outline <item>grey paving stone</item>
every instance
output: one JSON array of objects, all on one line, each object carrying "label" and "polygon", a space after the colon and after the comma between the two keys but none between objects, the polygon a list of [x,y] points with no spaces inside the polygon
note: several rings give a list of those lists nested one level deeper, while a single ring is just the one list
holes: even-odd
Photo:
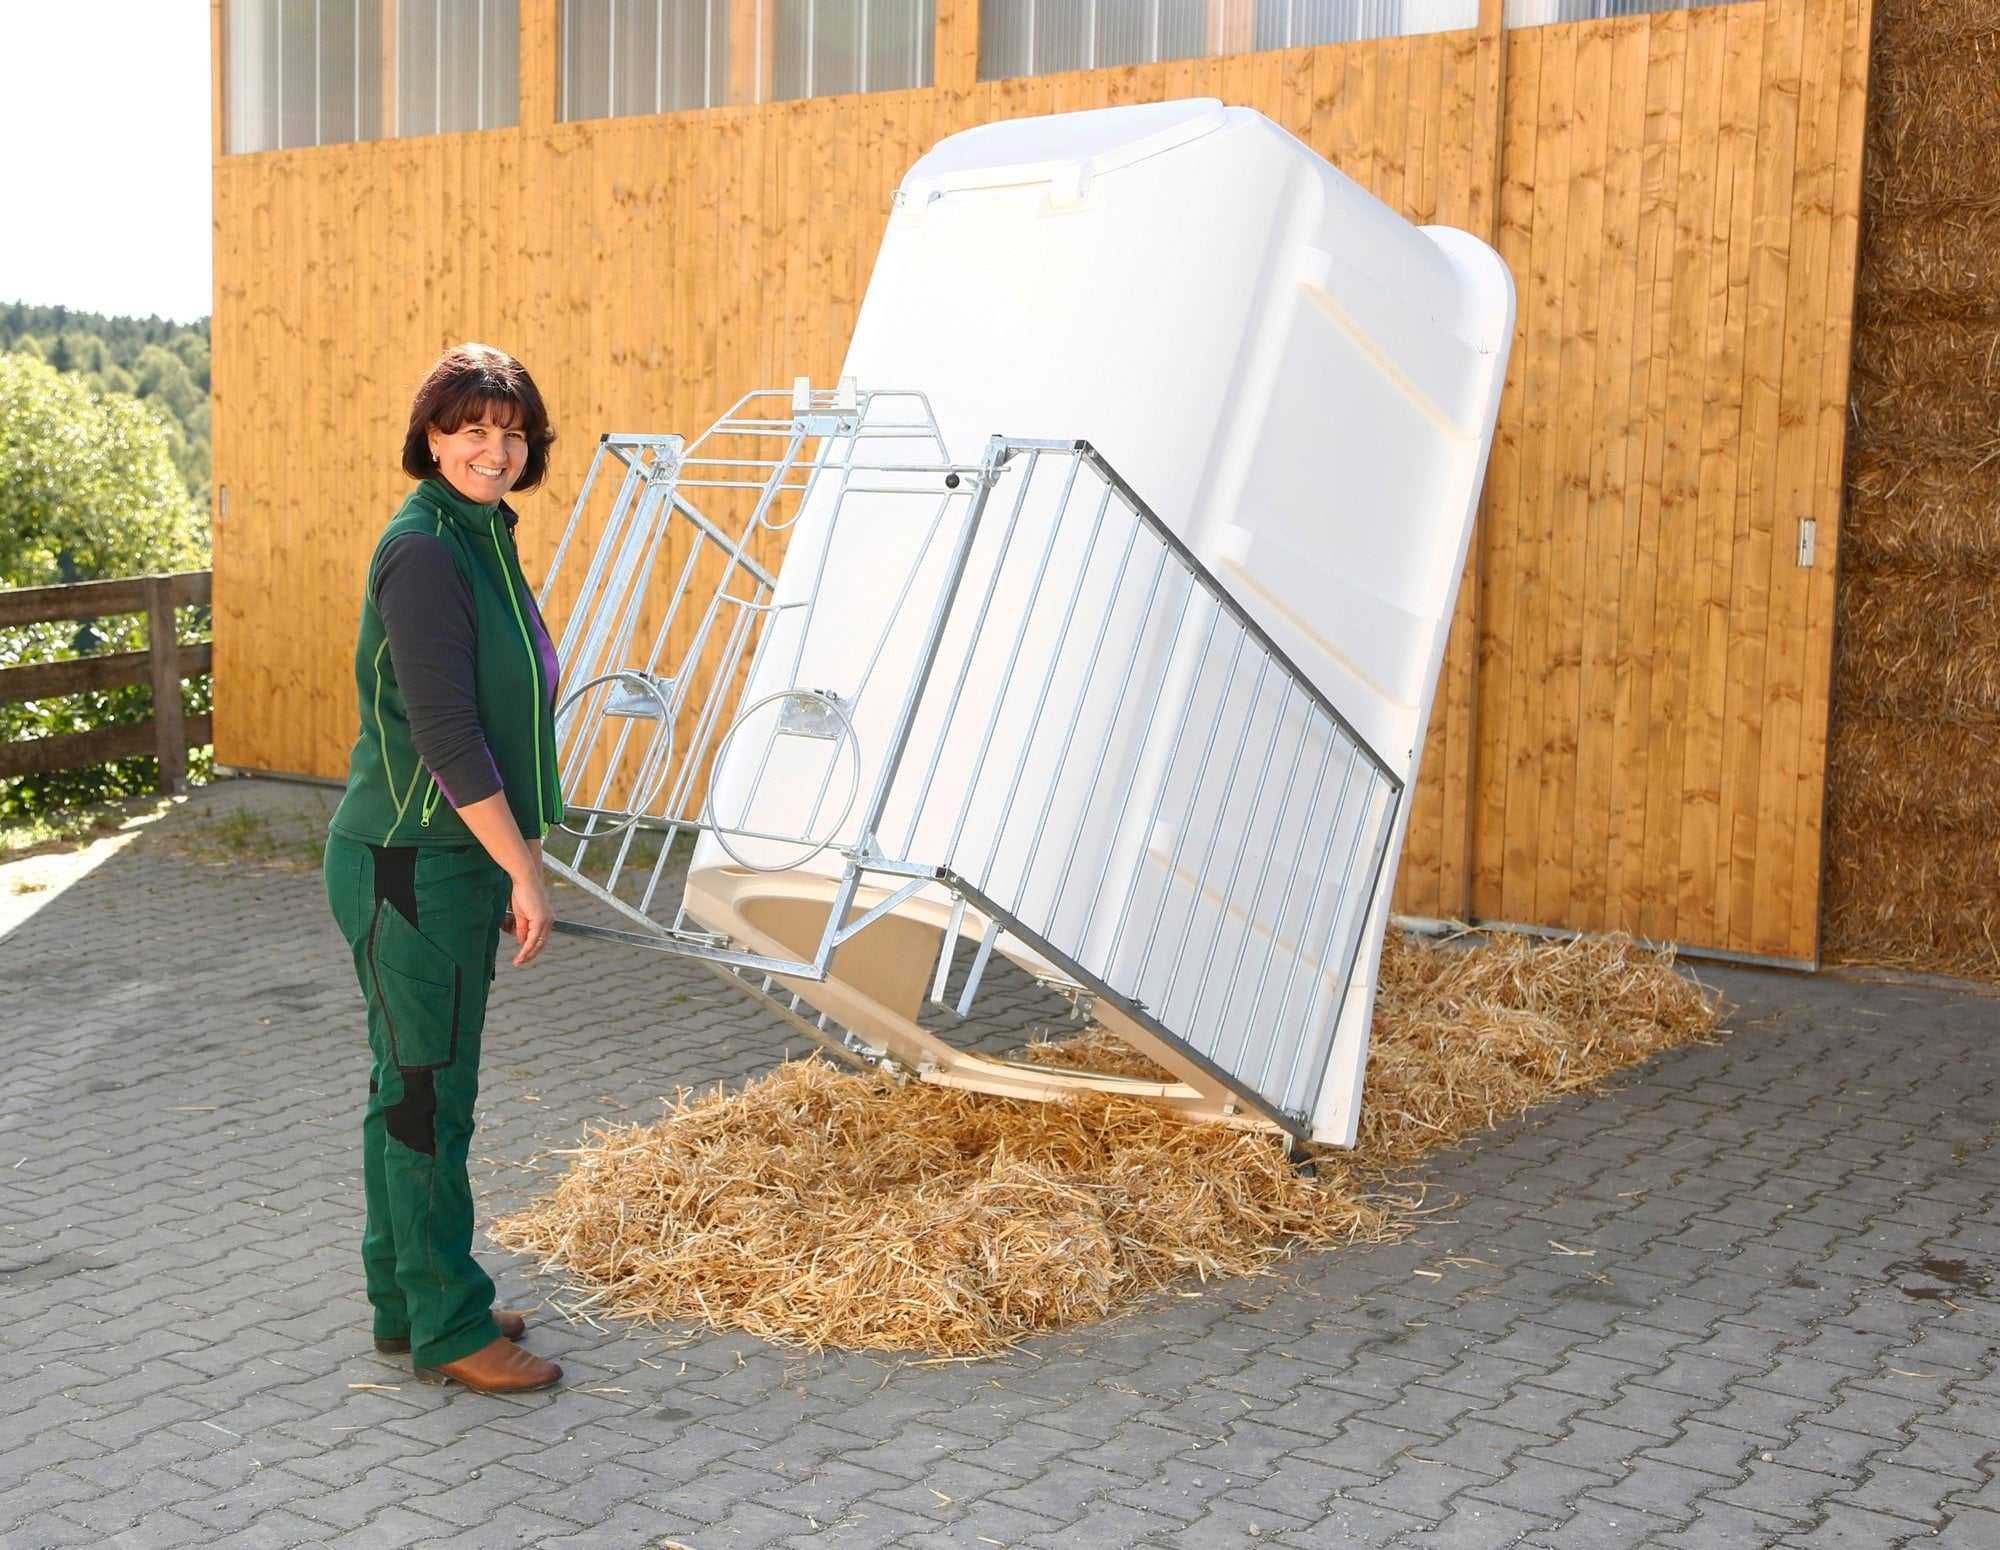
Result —
[{"label": "grey paving stone", "polygon": [[1555,1524],[1552,1520],[1488,1503],[1467,1501],[1454,1504],[1452,1511],[1434,1528],[1414,1531],[1398,1543],[1407,1550],[1507,1550],[1532,1538],[1535,1534],[1553,1531]]},{"label": "grey paving stone", "polygon": [[2000,1512],[1990,1512],[1975,1508],[1962,1508],[1953,1512],[1935,1538],[1927,1541],[1936,1550],[1988,1550],[2000,1542]]},{"label": "grey paving stone", "polygon": [[1829,1506],[1816,1524],[1806,1532],[1790,1535],[1775,1542],[1787,1550],[1872,1550],[1892,1550],[1915,1541],[1934,1546],[1933,1526],[1837,1503]]},{"label": "grey paving stone", "polygon": [[1680,1526],[1677,1519],[1656,1516],[1623,1504],[1605,1502],[1584,1494],[1569,1505],[1565,1519],[1551,1530],[1534,1532],[1524,1544],[1536,1550],[1625,1550],[1629,1547],[1649,1547],[1657,1543],[1662,1535]]},{"label": "grey paving stone", "polygon": [[[2000,1156],[1976,1122],[2000,1091],[1991,1002],[1949,991],[1725,971],[1716,976],[1743,1007],[1729,1043],[1664,1056],[1608,1095],[1559,1104],[1433,1160],[1435,1182],[1462,1206],[1394,1249],[1302,1257],[1278,1279],[1218,1287],[984,1366],[914,1371],[868,1357],[799,1359],[742,1336],[696,1335],[681,1349],[541,1317],[533,1340],[571,1368],[570,1388],[516,1403],[423,1389],[368,1350],[355,1247],[361,1202],[352,1139],[362,1073],[328,1068],[327,1049],[361,1049],[350,972],[311,874],[206,866],[134,846],[0,941],[10,1011],[0,1121],[33,1157],[0,1200],[0,1255],[17,1236],[77,1258],[75,1274],[10,1292],[0,1348],[22,1380],[0,1398],[0,1545],[45,1521],[53,1543],[334,1545],[608,1545],[662,1539],[862,1547],[1029,1543],[1188,1544],[1303,1546],[1539,1544],[1568,1546],[1845,1544],[1894,1522],[1945,1523],[1939,1543],[1999,1543],[2000,1376],[1994,1324],[1905,1294],[1924,1255],[2000,1258]],[[568,940],[530,975],[503,973],[490,1016],[478,1179],[483,1223],[548,1180],[517,1165],[573,1138],[587,1118],[649,1114],[658,1095],[767,1069],[788,1041],[693,967]],[[99,1540],[63,1494],[84,1489],[96,1523],[184,1486],[195,1493]],[[525,1263],[492,1256],[505,1296],[535,1306],[550,1289]],[[211,789],[196,802],[282,802],[289,790],[256,781]],[[1910,1037],[1927,1050],[1922,1073],[1903,1070]],[[1467,1254],[1490,1263],[1413,1276]],[[185,1007],[209,1009],[191,1040]]]},{"label": "grey paving stone", "polygon": [[1705,1497],[1693,1501],[1694,1520],[1682,1526],[1656,1534],[1654,1542],[1664,1550],[1750,1550],[1767,1550],[1779,1544],[1793,1526],[1789,1519],[1755,1512]]}]

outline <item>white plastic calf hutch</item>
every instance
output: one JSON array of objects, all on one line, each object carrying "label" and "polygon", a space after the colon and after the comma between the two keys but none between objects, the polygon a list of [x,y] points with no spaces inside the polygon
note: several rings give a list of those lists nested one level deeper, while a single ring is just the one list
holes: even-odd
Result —
[{"label": "white plastic calf hutch", "polygon": [[[924,1079],[1029,1097],[1085,1086],[1138,1093],[1198,1114],[1351,1144],[1393,874],[1497,411],[1513,319],[1513,286],[1497,254],[1461,231],[1412,226],[1258,113],[1198,99],[999,123],[949,137],[915,164],[900,187],[837,388],[751,394],[698,440],[640,434],[605,437],[550,578],[573,546],[593,551],[561,644],[568,685],[558,724],[573,840],[547,847],[550,867],[594,896],[597,918],[567,928],[704,958],[844,1059],[883,1061]],[[1175,1076],[1166,1082],[1057,1070],[1019,1058],[1024,1020],[1093,1017]]]}]

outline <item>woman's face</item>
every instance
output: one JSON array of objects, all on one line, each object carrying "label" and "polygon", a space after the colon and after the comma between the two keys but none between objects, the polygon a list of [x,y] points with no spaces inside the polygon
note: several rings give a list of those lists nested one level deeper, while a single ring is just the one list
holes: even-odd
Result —
[{"label": "woman's face", "polygon": [[495,505],[520,478],[528,456],[527,439],[510,404],[488,404],[476,419],[470,419],[449,434],[432,425],[428,433],[429,447],[442,477],[461,495],[478,504]]}]

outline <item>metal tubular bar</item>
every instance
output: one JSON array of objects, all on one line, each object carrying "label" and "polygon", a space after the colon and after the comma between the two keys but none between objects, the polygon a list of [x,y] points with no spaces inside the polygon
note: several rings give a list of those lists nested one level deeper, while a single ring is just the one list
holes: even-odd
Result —
[{"label": "metal tubular bar", "polygon": [[[1283,729],[1283,720],[1295,682],[1281,677],[1281,692],[1272,728],[1245,819],[1243,834],[1219,897],[1217,931],[1211,936],[1200,972],[1195,981],[1195,999],[1188,1016],[1190,1029],[1198,1025],[1201,1008],[1222,936],[1222,926],[1227,917],[1255,829],[1256,819]],[[1260,873],[1258,888],[1244,914],[1244,925],[1238,956],[1239,964],[1246,944],[1266,873]],[[1304,746],[1302,740],[1294,758],[1294,769]],[[1277,812],[1281,817],[1284,804],[1282,799]],[[1277,820],[1274,816],[1273,837],[1277,832]],[[1282,796],[1289,799],[1289,785]]]},{"label": "metal tubular bar", "polygon": [[1359,750],[1349,742],[1347,762],[1336,801],[1329,816],[1327,834],[1319,857],[1311,873],[1304,904],[1305,908],[1292,948],[1284,986],[1272,1024],[1274,1033],[1256,1082],[1260,1089],[1269,1081],[1279,1046],[1276,1032],[1282,1025],[1294,982],[1306,954],[1315,906],[1319,897],[1319,880],[1323,878],[1339,831],[1339,822],[1359,759]]},{"label": "metal tubular bar", "polygon": [[[739,611],[727,635],[708,692],[704,695],[701,712],[693,729],[680,771],[665,805],[665,811],[675,812],[691,799],[694,784],[728,695],[728,686],[736,670],[753,615]],[[688,662],[683,671],[690,679],[699,669],[699,663]]]},{"label": "metal tubular bar", "polygon": [[[991,844],[980,874],[992,887],[992,873],[1035,740],[1090,565],[1090,561],[1110,503],[1111,490],[1105,486],[1081,552],[1075,580],[1062,609],[1060,626],[1021,743],[1021,751],[1011,776]],[[1035,848],[1032,839],[1024,851],[1021,890],[1030,870]],[[1110,593],[1114,598],[1125,573],[1123,562],[1111,581]],[[1123,554],[1128,562],[1132,544],[1128,541]],[[1059,511],[1055,531],[1059,531],[1062,515]],[[1066,486],[1065,510],[1069,494]],[[1039,593],[1039,578],[1034,592]]]},{"label": "metal tubular bar", "polygon": [[[874,1064],[857,1053],[841,1039],[835,1039],[827,1032],[825,1014],[810,1022],[769,992],[773,980],[766,973],[762,989],[751,984],[745,976],[726,964],[710,961],[706,966],[751,999],[806,1037],[839,1062],[857,1071],[866,1073],[874,1069]],[[565,923],[557,922],[560,930]]]},{"label": "metal tubular bar", "polygon": [[[1102,658],[1102,649],[1117,602],[1118,579],[1124,575],[1142,526],[1135,515],[1086,663],[1090,664],[1079,678],[1078,691],[1034,832],[1044,834],[1092,682],[1091,670]],[[1075,854],[1075,840],[1087,818],[1108,749],[1133,677],[1130,673],[1120,673],[1118,688],[1088,788],[1078,811],[1078,822],[1070,843],[1063,848],[1064,864],[1049,905],[1048,926],[1053,930]],[[1138,620],[1141,631],[1150,613],[1165,566],[1166,554],[1162,549]],[[1030,868],[1025,865],[1018,889],[1024,901]],[[1171,661],[1172,647],[1178,638],[1178,622],[1173,642],[1169,643],[1167,659]]]},{"label": "metal tubular bar", "polygon": [[950,915],[943,935],[937,968],[929,1000],[942,1005],[947,986],[949,972],[966,909],[966,902],[963,896],[954,894]]},{"label": "metal tubular bar", "polygon": [[[692,503],[675,494],[673,507],[735,557],[745,570],[750,573],[763,589],[775,591],[777,583],[775,577],[750,556],[744,546],[754,526],[743,535],[733,538],[708,518]],[[755,485],[745,484],[742,488],[768,489],[768,483]],[[695,481],[676,480],[676,491]],[[727,588],[726,575],[718,584],[718,593]]]},{"label": "metal tubular bar", "polygon": [[939,531],[946,511],[957,497],[948,493],[938,500],[936,510],[895,601],[885,615],[884,626],[854,689],[853,697],[858,701],[865,692],[892,632],[894,619],[900,615]]},{"label": "metal tubular bar", "polygon": [[960,1018],[969,1017],[972,1004],[1002,927],[999,916],[990,916],[960,996],[956,1009]]},{"label": "metal tubular bar", "polygon": [[[1366,828],[1373,796],[1365,782],[1345,863],[1333,895],[1333,904],[1319,952],[1308,960],[1308,976],[1302,1013],[1302,1032],[1309,1034],[1313,998],[1313,980],[1324,973],[1323,966],[1339,932],[1340,924],[1347,913],[1345,908],[1347,883]],[[1304,1051],[1295,1049],[1287,1070],[1285,1091],[1289,1092],[1296,1077]],[[1287,1002],[1281,1005],[1275,1027],[1284,1028],[1289,998],[1289,983]],[[1352,929],[1358,933],[1359,927],[1357,923]]]},{"label": "metal tubular bar", "polygon": [[[1056,549],[1081,461],[1072,457],[1064,485],[1027,594],[1027,606],[1023,608],[999,680],[999,685],[972,766],[974,770],[983,770],[1007,702],[1009,688],[1040,599],[1042,585]],[[977,781],[970,784],[945,848],[945,864],[950,864],[969,818]],[[1020,503],[1024,503],[1032,482],[1033,462],[1022,480]],[[1004,549],[996,559],[994,574],[995,591],[1007,557]],[[975,631],[972,650],[976,650],[979,633]],[[1029,745],[1024,742],[1023,761]]]},{"label": "metal tubular bar", "polygon": [[[1004,570],[1008,549],[1032,480],[1034,465],[1032,456],[997,546],[992,572],[976,616],[967,634],[967,647],[951,691],[945,703],[943,719],[924,778],[913,804],[909,826],[901,849],[906,853],[914,843],[916,832],[947,743],[966,680],[969,675],[986,618]],[[927,649],[927,657],[934,658],[948,620],[941,618]],[[1004,456],[993,462],[991,477],[996,479]],[[982,496],[991,489],[991,478],[982,487]]]},{"label": "metal tubular bar", "polygon": [[789,978],[820,981],[825,975],[816,973],[812,965],[727,949],[718,949],[702,943],[665,935],[655,928],[642,932],[626,931],[590,923],[558,919],[551,928],[566,935],[611,941],[700,959],[714,964],[746,968]]},{"label": "metal tubular bar", "polygon": [[605,442],[600,439],[587,470],[578,495],[545,576],[543,586],[538,596],[538,606],[545,611],[552,595],[554,581],[574,535],[580,526],[599,470],[606,456]]},{"label": "metal tubular bar", "polygon": [[[1176,760],[1223,613],[1219,607],[1212,612],[1199,656],[1189,680],[1189,692],[1179,711],[1170,745],[1160,767],[1161,773],[1147,821],[1139,832],[1139,848],[1134,860],[1132,874],[1121,891],[1123,898],[1105,958],[1107,974],[1124,937],[1150,847],[1150,837],[1159,820],[1176,766]],[[1091,900],[1086,929],[1108,882],[1115,846],[1108,846]],[[1164,697],[1166,685],[1171,675],[1170,657],[1155,693],[1155,713]],[[1143,745],[1127,786],[1127,797],[1136,788]],[[1171,874],[1164,875],[1163,890],[1171,884]]]},{"label": "metal tubular bar", "polygon": [[[1133,674],[1121,674],[1112,710],[1105,724],[1105,736],[1101,739],[1083,801],[1079,804],[1077,822],[1064,849],[1064,861],[1051,902],[1050,913],[1051,925],[1058,918],[1067,890],[1067,885],[1077,852],[1077,844],[1092,809],[1127,694],[1133,681]],[[1160,657],[1160,686],[1155,690],[1154,711],[1156,715],[1167,681],[1172,675],[1174,657],[1194,594],[1193,580],[1190,576],[1190,588],[1184,595],[1173,633]],[[1086,941],[1116,848],[1115,844],[1108,846],[1093,891],[1087,895],[1084,919],[1075,935],[1080,944]],[[1150,613],[1168,558],[1167,550],[1161,548],[1140,620],[1141,630]],[[1117,606],[1114,599],[1107,607],[1092,653],[1092,661],[1099,660],[1111,617]],[[1088,691],[1087,680],[1073,709],[1070,734],[1075,732]],[[1134,760],[1135,768],[1143,759],[1144,731],[1142,727],[1139,739],[1141,746]],[[1144,525],[1135,521],[1134,538]],[[1205,639],[1202,661],[1205,666],[1207,643]]]},{"label": "metal tubular bar", "polygon": [[[607,518],[606,530],[594,554],[578,599],[597,599],[589,607],[580,607],[566,626],[560,657],[574,671],[585,671],[587,676],[598,676],[593,666],[602,648],[602,634],[608,628],[607,615],[614,610],[619,591],[629,577],[630,553],[639,529],[633,496],[645,488],[630,465]],[[618,579],[607,593],[605,582],[606,572]]]},{"label": "metal tubular bar", "polygon": [[[1260,1000],[1302,862],[1306,839],[1337,739],[1337,731],[1329,725],[1326,745],[1302,814],[1304,820],[1298,844],[1291,846],[1292,861],[1267,938],[1266,950],[1256,976],[1259,989],[1243,1022],[1254,1026],[1256,1004]],[[1284,815],[1304,752],[1316,723],[1309,707],[1302,721],[1301,739],[1287,781],[1285,801],[1280,805],[1274,825],[1274,834],[1282,832]],[[1245,957],[1250,933],[1248,922],[1218,1015],[1226,1018]],[[1262,881],[1253,900],[1249,919],[1254,920],[1262,894]]]},{"label": "metal tubular bar", "polygon": [[[982,473],[927,626],[917,668],[899,706],[885,752],[884,762],[863,813],[856,843],[857,857],[874,850],[876,831],[893,782],[900,766],[919,702],[928,685],[941,644],[943,629],[959,590],[997,470],[998,446],[989,446],[988,466]],[[838,910],[829,916],[829,936],[835,918],[843,918],[847,904],[851,902],[858,875],[857,865],[850,861],[838,889]],[[824,936],[815,962],[824,970],[833,949]]]},{"label": "metal tubular bar", "polygon": [[[630,590],[618,630],[606,649],[609,657],[625,657],[643,611],[645,591],[642,585],[633,585]],[[629,717],[624,719],[599,781],[593,805],[602,807],[629,740],[633,723]],[[639,578],[649,573],[671,521],[670,510],[647,531],[643,557],[633,574]],[[684,688],[678,682],[670,706],[672,717],[662,717],[649,746],[646,763],[650,762],[652,747],[663,733],[671,745],[672,722],[678,718],[684,699]],[[608,711],[609,694],[599,701],[598,725]],[[655,511],[664,505],[664,501],[652,502]]]},{"label": "metal tubular bar", "polygon": [[[965,894],[970,903],[991,919],[1002,922],[1007,933],[1071,978],[1081,983],[1102,978],[1083,968],[1073,957],[1020,921],[1012,917],[970,883],[945,870],[939,880]],[[1104,1002],[1173,1049],[1215,1081],[1235,1090],[1240,1081],[1217,1065],[1212,1058],[1187,1043],[1140,1004],[1108,985],[1096,995]],[[1306,1128],[1298,1118],[1273,1105],[1259,1093],[1238,1091],[1244,1105],[1295,1137],[1303,1140]]]},{"label": "metal tubular bar", "polygon": [[907,882],[851,922],[840,927],[835,934],[835,945],[843,943],[933,883],[933,879],[917,878]]},{"label": "metal tubular bar", "polygon": [[[674,618],[691,577],[704,539],[697,533],[667,611],[660,624],[645,659],[643,671],[654,677]],[[672,716],[662,719],[651,737],[642,761],[642,770],[649,770],[659,741],[664,736],[670,754],[673,746],[673,730],[685,701],[685,690],[676,674],[675,692],[669,707]],[[624,754],[633,725],[628,717],[607,760],[604,777],[600,780],[598,806]],[[596,717],[592,730],[593,749],[604,718],[609,714],[610,686],[606,685],[604,695],[598,699]],[[637,777],[626,809],[629,814],[650,804],[642,800],[647,788]],[[627,824],[613,873],[621,869],[628,853],[633,831]],[[662,534],[670,528],[672,507],[668,505]],[[666,773],[671,777],[671,763]]]},{"label": "metal tubular bar", "polygon": [[[1223,675],[1221,692],[1200,761],[1196,767],[1189,790],[1189,812],[1199,798],[1208,763],[1220,731],[1223,709],[1231,695],[1246,636],[1239,632],[1231,659]],[[1149,928],[1147,947],[1133,978],[1135,991],[1143,981],[1177,872],[1181,849],[1185,842],[1188,825],[1182,822],[1163,872],[1160,900]],[[1171,754],[1162,774],[1154,809],[1142,838],[1132,880],[1127,886],[1129,905],[1150,847],[1150,834],[1159,817],[1172,774]],[[1114,936],[1106,966],[1114,960],[1121,942],[1126,916],[1121,912],[1118,934]],[[1183,712],[1183,724],[1192,707],[1199,681],[1192,685],[1189,700]]]},{"label": "metal tubular bar", "polygon": [[1400,791],[1402,782],[1388,762],[1382,758],[1330,700],[1326,698],[1250,614],[1227,592],[1186,545],[1152,510],[1089,442],[1078,442],[1077,447],[1096,468],[1142,512],[1159,537],[1201,578],[1205,587],[1214,594],[1231,615],[1325,713],[1365,752],[1369,761],[1383,777]]},{"label": "metal tubular bar", "polygon": [[1189,910],[1181,938],[1169,963],[1169,976],[1160,1001],[1161,1015],[1165,1016],[1182,970],[1186,965],[1187,942],[1206,891],[1205,887],[1220,839],[1223,821],[1255,720],[1264,682],[1272,660],[1267,654],[1261,659],[1246,712],[1244,728],[1232,756],[1217,807],[1216,818],[1204,848],[1202,863],[1193,880]]},{"label": "metal tubular bar", "polygon": [[[1366,924],[1373,910],[1374,899],[1385,885],[1386,855],[1401,798],[1400,792],[1384,793],[1384,811],[1378,825],[1371,863],[1371,882],[1366,894],[1359,900],[1341,957],[1336,996],[1329,1023],[1336,1036],[1350,990],[1354,967],[1366,935]],[[1334,1038],[1330,1037],[1316,1060],[1311,1082],[1314,1087],[1323,1084],[1326,1064],[1330,1060]],[[1286,1092],[1291,1092],[1298,1076],[1298,1066],[1306,1053],[1303,1042],[1295,1050],[1291,1069],[1288,1073]]]},{"label": "metal tubular bar", "polygon": [[[721,600],[739,563],[748,568],[747,543],[767,514],[775,493],[774,487],[766,486],[739,540],[727,544],[728,560],[688,647],[685,660],[697,664],[706,650],[710,632],[721,607]],[[676,685],[675,708],[677,715],[685,703],[688,686],[686,680],[692,676],[691,670]],[[794,457],[804,438],[801,432],[788,444],[787,457]]]}]

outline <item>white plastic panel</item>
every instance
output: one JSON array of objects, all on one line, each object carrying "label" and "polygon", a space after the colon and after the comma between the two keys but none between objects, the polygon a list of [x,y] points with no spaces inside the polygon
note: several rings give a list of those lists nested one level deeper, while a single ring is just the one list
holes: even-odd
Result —
[{"label": "white plastic panel", "polygon": [[[991,435],[1090,440],[1403,783],[1413,783],[1493,425],[1512,328],[1513,286],[1496,254],[1462,233],[1415,228],[1258,113],[1201,99],[987,125],[947,140],[910,169],[880,251],[843,370],[862,383],[922,385],[952,457],[973,464]],[[1162,879],[1172,870],[1177,830],[1204,846],[1242,838],[1199,833],[1222,810],[1217,793],[1186,788],[1185,766],[1143,737],[1133,749],[1132,809],[1076,843],[1119,864],[1145,850]],[[1322,1084],[1301,1105],[1321,1139],[1351,1141],[1389,887],[1369,893],[1363,950],[1348,983],[1311,986],[1311,1004],[1338,1026]],[[825,504],[806,503],[787,554],[779,589],[842,586],[867,599],[873,577],[907,570],[884,546],[908,540],[848,513],[834,535]],[[1232,931],[1271,932],[1274,924],[1190,916],[1172,941],[1094,936],[1071,955],[1102,954],[1108,976],[1151,984],[1173,1024],[1172,960],[1181,936],[1202,952]],[[810,680],[834,681],[873,649],[879,620],[860,607],[846,639],[837,624],[812,642]],[[793,684],[788,654],[770,650],[757,664],[744,703]],[[1189,666],[1164,714],[1200,711],[1210,681]],[[1245,983],[1223,1015],[1262,1019],[1277,992]],[[945,778],[967,789],[979,779],[977,748],[952,748]],[[957,845],[1004,855],[1006,835],[967,831]],[[1252,841],[1265,867],[1291,843],[1283,834]],[[727,868],[727,858],[704,839],[692,869]],[[1167,828],[1139,834],[1132,812],[1166,812]],[[1247,1050],[1240,1058],[1283,1066],[1289,1052]],[[718,790],[741,777],[719,765]],[[1400,849],[1404,802],[1390,847]]]}]

